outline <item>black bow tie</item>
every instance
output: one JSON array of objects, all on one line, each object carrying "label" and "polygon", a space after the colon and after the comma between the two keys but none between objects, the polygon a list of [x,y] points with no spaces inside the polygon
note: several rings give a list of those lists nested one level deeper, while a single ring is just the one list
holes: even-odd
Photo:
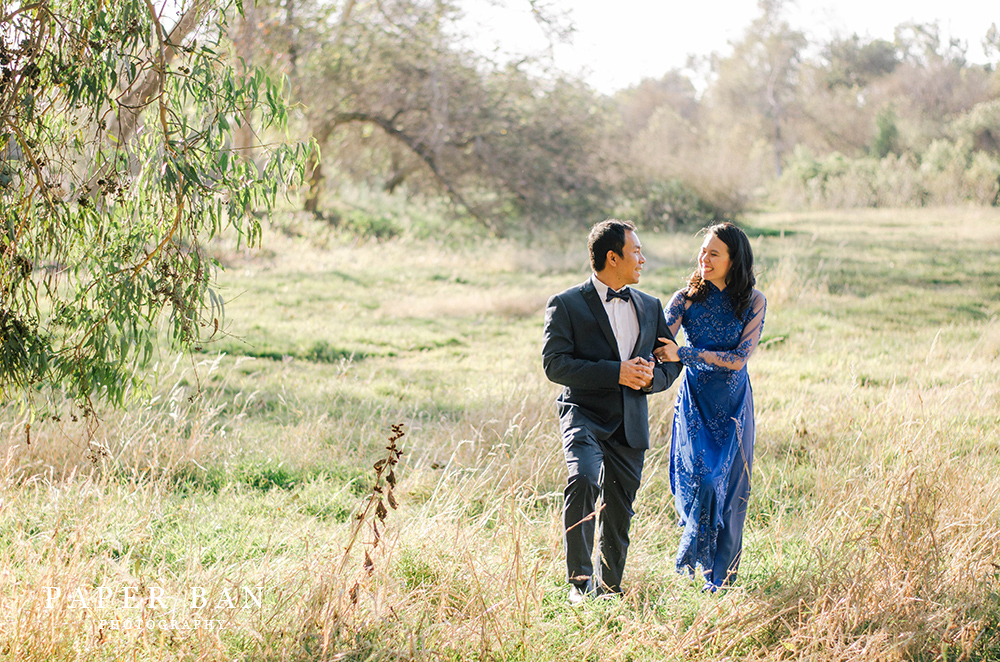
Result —
[{"label": "black bow tie", "polygon": [[621,299],[626,302],[629,302],[630,300],[631,293],[628,287],[625,287],[621,290],[617,292],[610,288],[608,288],[606,298],[607,303],[613,300],[611,299],[617,298]]}]

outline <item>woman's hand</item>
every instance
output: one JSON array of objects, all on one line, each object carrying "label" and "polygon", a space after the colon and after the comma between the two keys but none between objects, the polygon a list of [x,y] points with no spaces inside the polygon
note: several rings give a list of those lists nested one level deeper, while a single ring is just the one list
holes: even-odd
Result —
[{"label": "woman's hand", "polygon": [[657,340],[665,344],[653,350],[654,355],[659,362],[679,362],[678,345],[670,339],[661,337]]}]

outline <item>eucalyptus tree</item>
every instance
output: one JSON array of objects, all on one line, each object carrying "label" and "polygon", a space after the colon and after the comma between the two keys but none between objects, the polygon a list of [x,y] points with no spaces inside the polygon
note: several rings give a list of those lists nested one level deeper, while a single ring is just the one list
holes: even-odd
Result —
[{"label": "eucalyptus tree", "polygon": [[150,0],[2,0],[0,8],[0,394],[4,400],[23,398],[40,386],[62,389],[88,414],[97,399],[120,405],[137,378],[137,367],[151,357],[164,320],[171,340],[183,348],[195,345],[219,329],[223,303],[210,289],[214,263],[205,242],[223,232],[233,233],[243,245],[255,245],[261,237],[256,213],[269,208],[283,189],[301,175],[306,147],[301,144],[259,144],[256,159],[242,158],[234,147],[233,132],[250,121],[257,137],[280,133],[287,119],[285,91],[261,72],[234,63],[226,36],[227,21],[241,9],[225,0],[191,0],[154,6]]}]

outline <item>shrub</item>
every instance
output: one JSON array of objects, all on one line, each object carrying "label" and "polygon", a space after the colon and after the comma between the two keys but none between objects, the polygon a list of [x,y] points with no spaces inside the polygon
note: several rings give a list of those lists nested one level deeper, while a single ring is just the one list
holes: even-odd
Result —
[{"label": "shrub", "polygon": [[658,228],[674,230],[679,226],[703,226],[739,215],[744,211],[743,204],[734,195],[732,199],[718,200],[704,195],[689,183],[679,179],[659,180],[644,180],[636,178],[625,183],[622,199],[613,213],[617,216],[633,219],[643,227]]}]

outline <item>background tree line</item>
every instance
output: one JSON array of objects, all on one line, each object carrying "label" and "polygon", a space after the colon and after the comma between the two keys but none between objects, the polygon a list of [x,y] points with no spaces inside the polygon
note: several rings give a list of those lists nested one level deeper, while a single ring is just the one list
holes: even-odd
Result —
[{"label": "background tree line", "polygon": [[[270,0],[245,12],[258,28],[244,55],[290,78],[293,101],[302,104],[295,131],[316,139],[322,151],[310,164],[310,185],[303,208],[337,221],[347,214],[337,200],[338,186],[346,181],[392,192],[402,189],[412,195],[447,195],[457,211],[495,232],[589,222],[616,213],[656,227],[703,223],[761,205],[791,208],[1000,203],[1000,77],[993,66],[967,63],[964,44],[942,40],[938,25],[900,24],[892,41],[846,36],[814,44],[785,20],[782,0],[761,0],[759,16],[727,53],[691,63],[702,74],[698,87],[691,71],[674,70],[608,96],[533,59],[501,63],[469,50],[456,28],[460,7],[440,0],[349,0],[332,4],[303,0]],[[1000,46],[996,27],[983,26],[984,46],[995,57]],[[558,21],[533,3],[546,27],[558,32]]]}]

